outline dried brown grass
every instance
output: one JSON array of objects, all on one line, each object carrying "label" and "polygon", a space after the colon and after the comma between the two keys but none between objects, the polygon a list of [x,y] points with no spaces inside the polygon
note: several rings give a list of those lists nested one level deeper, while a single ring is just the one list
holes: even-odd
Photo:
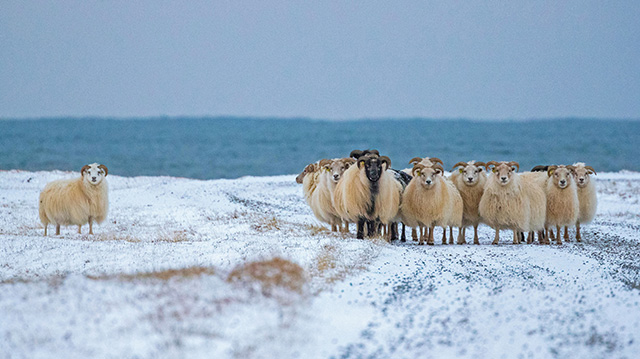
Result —
[{"label": "dried brown grass", "polygon": [[283,299],[283,295],[286,296],[286,293],[279,293],[283,290],[290,293],[303,294],[307,280],[307,276],[303,268],[297,264],[282,258],[276,257],[271,259],[262,261],[251,262],[238,266],[232,270],[227,279],[230,283],[258,284],[263,294],[268,297],[277,297],[277,299]]},{"label": "dried brown grass", "polygon": [[94,276],[88,275],[87,278],[94,280],[111,280],[116,279],[129,282],[133,282],[141,280],[154,280],[167,281],[173,279],[186,279],[204,275],[215,275],[215,269],[207,267],[193,266],[195,267],[190,267],[178,269],[170,269],[159,271],[135,273],[131,274],[123,274],[100,276]]}]

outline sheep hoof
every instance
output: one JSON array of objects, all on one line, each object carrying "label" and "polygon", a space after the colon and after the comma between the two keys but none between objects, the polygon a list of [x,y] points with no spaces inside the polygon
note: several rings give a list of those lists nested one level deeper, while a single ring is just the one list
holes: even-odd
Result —
[{"label": "sheep hoof", "polygon": [[498,241],[496,240],[495,239],[492,243],[492,245],[498,245]]},{"label": "sheep hoof", "polygon": [[478,240],[475,240],[474,243],[475,245],[479,245],[480,244]]},{"label": "sheep hoof", "polygon": [[427,245],[433,246],[435,244],[432,242],[427,242]]}]

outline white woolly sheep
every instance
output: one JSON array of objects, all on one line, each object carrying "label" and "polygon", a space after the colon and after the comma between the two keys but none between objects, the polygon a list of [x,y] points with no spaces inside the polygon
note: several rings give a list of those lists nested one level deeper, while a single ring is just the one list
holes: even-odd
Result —
[{"label": "white woolly sheep", "polygon": [[543,187],[544,180],[539,173],[528,173],[520,175],[516,172],[519,167],[518,162],[500,162],[491,161],[486,164],[489,169],[492,165],[493,174],[488,176],[483,195],[479,204],[479,213],[485,222],[496,231],[493,244],[499,244],[499,230],[504,229],[510,229],[514,231],[513,244],[521,243],[520,236],[521,232],[543,231],[546,212],[546,199]]},{"label": "white woolly sheep", "polygon": [[[458,243],[466,243],[465,235],[467,226],[473,226],[474,230],[474,236],[473,243],[479,245],[478,226],[481,222],[481,218],[479,214],[479,203],[483,193],[486,180],[486,175],[483,167],[487,166],[482,162],[472,161],[466,162],[459,162],[453,166],[452,172],[450,179],[455,185],[459,192],[463,201],[463,207],[462,228],[459,234]],[[460,167],[458,171],[455,171],[456,167]]]},{"label": "white woolly sheep", "polygon": [[454,184],[443,176],[444,171],[441,165],[436,163],[431,166],[427,166],[421,163],[415,163],[413,171],[413,178],[403,193],[401,208],[401,214],[404,221],[411,227],[426,227],[428,232],[421,231],[419,244],[423,245],[427,236],[427,244],[434,245],[433,233],[435,226],[443,226],[443,244],[446,244],[446,227],[461,227],[462,223],[463,204],[462,199]]},{"label": "white woolly sheep", "polygon": [[[546,185],[546,189],[547,203],[545,227],[551,238],[553,231],[548,228],[554,226],[558,229],[556,238],[557,244],[561,244],[560,230],[562,226],[571,226],[577,223],[579,212],[579,204],[576,184],[574,178],[574,166],[549,166],[547,173],[548,177]],[[568,234],[565,230],[565,240],[568,240]]]},{"label": "white woolly sheep", "polygon": [[[309,203],[316,217],[321,221],[328,223],[331,227],[331,231],[345,230],[341,228],[343,222],[333,205],[333,193],[337,184],[345,170],[356,161],[351,158],[342,158],[344,159],[325,160],[321,161],[320,168],[317,175],[317,185],[311,194],[309,199]],[[346,231],[348,231],[348,222],[345,223]]]},{"label": "white woolly sheep", "polygon": [[[343,220],[358,223],[357,238],[364,239],[364,223],[368,220],[368,235],[371,236],[378,231],[374,228],[378,222],[387,225],[391,224],[398,214],[402,189],[402,185],[396,180],[393,173],[387,170],[392,163],[387,156],[379,156],[374,153],[369,153],[358,157],[356,166],[351,166],[344,173],[341,180],[337,184],[334,192],[333,203],[337,212]],[[391,240],[395,239],[391,232]]]},{"label": "white woolly sheep", "polygon": [[572,164],[575,169],[577,189],[579,204],[579,213],[576,225],[576,240],[581,242],[580,227],[583,224],[590,223],[595,216],[597,208],[597,196],[595,182],[591,181],[590,175],[596,175],[596,171],[590,166],[586,166],[585,163],[580,162]]},{"label": "white woolly sheep", "polygon": [[92,227],[94,222],[102,223],[107,216],[108,208],[108,185],[105,178],[108,173],[107,167],[100,164],[94,163],[81,168],[81,177],[67,180],[58,180],[48,183],[40,194],[39,203],[39,216],[44,228],[44,235],[47,236],[48,223],[54,224],[56,228],[56,235],[60,235],[60,226],[77,225],[80,234],[82,225],[89,223],[89,234],[93,234]]},{"label": "white woolly sheep", "polygon": [[[414,157],[408,162],[413,166],[419,163],[427,167],[430,167],[437,163],[443,166],[445,165],[442,160],[438,158],[434,157]],[[412,239],[416,242],[418,239],[418,235],[415,227],[412,227]],[[411,168],[406,168],[401,171],[408,175],[412,175],[413,171],[413,167]],[[423,236],[422,231],[421,231],[419,236]],[[424,230],[424,228],[420,229]]]}]

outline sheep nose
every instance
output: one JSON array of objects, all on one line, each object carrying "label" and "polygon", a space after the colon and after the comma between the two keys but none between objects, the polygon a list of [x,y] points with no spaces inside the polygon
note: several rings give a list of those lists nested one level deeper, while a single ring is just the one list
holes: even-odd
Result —
[{"label": "sheep nose", "polygon": [[425,182],[427,183],[425,184],[430,184],[433,182],[429,179],[428,178]]},{"label": "sheep nose", "polygon": [[96,177],[92,177],[92,180],[95,181],[96,181]]},{"label": "sheep nose", "polygon": [[469,177],[467,178],[468,182],[472,182],[473,181],[473,177]]},{"label": "sheep nose", "polygon": [[566,180],[561,180],[560,183],[561,185],[565,185],[566,184]]},{"label": "sheep nose", "polygon": [[501,177],[500,178],[502,182],[506,182],[507,178],[508,177],[503,177],[505,176]]},{"label": "sheep nose", "polygon": [[336,174],[334,174],[333,177],[336,181],[337,180],[340,178],[340,175]]}]

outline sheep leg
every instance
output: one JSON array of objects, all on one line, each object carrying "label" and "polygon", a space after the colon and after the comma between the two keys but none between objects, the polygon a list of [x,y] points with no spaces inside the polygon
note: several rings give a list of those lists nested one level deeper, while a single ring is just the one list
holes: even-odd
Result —
[{"label": "sheep leg", "polygon": [[416,228],[412,228],[411,231],[412,239],[413,241],[417,241],[419,239],[418,236]]},{"label": "sheep leg", "polygon": [[554,233],[552,228],[547,228],[547,230],[548,236],[550,240],[555,240],[555,238]]},{"label": "sheep leg", "polygon": [[398,239],[398,223],[396,222],[394,223],[392,223],[388,226],[390,226],[390,240],[393,241],[394,241]]},{"label": "sheep leg", "polygon": [[89,224],[89,234],[93,235],[94,234],[92,230],[92,222],[90,219]]},{"label": "sheep leg", "polygon": [[[480,245],[479,244],[478,229],[478,225],[474,225],[474,244]],[[466,235],[466,232],[465,233]]]},{"label": "sheep leg", "polygon": [[580,224],[578,221],[576,224],[576,238],[577,242],[581,242],[580,228]]},{"label": "sheep leg", "polygon": [[367,236],[370,238],[377,234],[378,233],[377,228],[378,227],[375,221],[367,221]]},{"label": "sheep leg", "polygon": [[565,226],[564,229],[564,235],[563,237],[565,241],[569,241],[568,228],[568,226]]},{"label": "sheep leg", "polygon": [[491,243],[494,245],[498,245],[499,243],[499,233],[500,229],[499,228],[495,228],[495,234],[494,241]]},{"label": "sheep leg", "polygon": [[336,226],[335,224],[331,224],[331,230],[332,232],[336,232],[337,231]]},{"label": "sheep leg", "polygon": [[442,244],[445,245],[447,244],[446,233],[447,229],[446,227],[442,227],[443,231],[442,238]]},{"label": "sheep leg", "polygon": [[406,229],[404,221],[402,224],[401,241],[402,242],[406,242],[406,235],[405,231]]},{"label": "sheep leg", "polygon": [[453,227],[449,227],[450,235],[449,240],[449,244],[454,244],[453,229]]},{"label": "sheep leg", "polygon": [[542,244],[549,244],[548,238],[546,238],[546,234],[544,230],[540,230],[542,231],[538,231],[538,235],[539,243]]},{"label": "sheep leg", "polygon": [[78,234],[81,234],[81,225],[78,225]]},{"label": "sheep leg", "polygon": [[514,230],[513,244],[519,244],[520,242],[520,236],[521,232]]},{"label": "sheep leg", "polygon": [[557,231],[556,232],[556,244],[561,245],[562,243],[562,239],[560,234],[561,232],[561,228],[560,226],[556,226]]},{"label": "sheep leg", "polygon": [[458,233],[458,237],[457,244],[466,244],[465,233],[466,228],[464,227],[459,227]]},{"label": "sheep leg", "polygon": [[527,240],[527,244],[532,244],[534,240],[534,233],[535,232],[531,231],[528,233]]},{"label": "sheep leg", "polygon": [[364,231],[365,219],[361,217],[362,218],[358,218],[357,227],[357,239],[364,239]]},{"label": "sheep leg", "polygon": [[428,233],[428,240],[427,244],[430,245],[434,245],[434,232],[435,226],[432,226],[427,229]]},{"label": "sheep leg", "polygon": [[47,235],[48,223],[44,225],[44,236],[46,237]]},{"label": "sheep leg", "polygon": [[54,234],[59,235],[60,235],[60,225],[56,225],[56,233]]},{"label": "sheep leg", "polygon": [[423,229],[419,227],[420,236],[419,239],[418,245],[423,245],[425,241],[425,233]]}]

